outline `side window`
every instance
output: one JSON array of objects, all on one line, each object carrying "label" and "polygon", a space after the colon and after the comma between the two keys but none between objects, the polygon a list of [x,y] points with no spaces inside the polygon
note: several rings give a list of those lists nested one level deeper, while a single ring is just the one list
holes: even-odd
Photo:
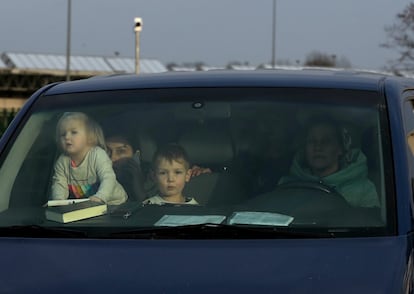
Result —
[{"label": "side window", "polygon": [[409,132],[407,136],[407,140],[408,146],[410,150],[412,155],[414,155],[414,130]]},{"label": "side window", "polygon": [[405,102],[405,105],[404,110],[405,108],[404,118],[405,128],[407,143],[410,153],[412,156],[409,163],[410,167],[413,167],[414,159],[414,100],[410,100]]},{"label": "side window", "polygon": [[410,170],[410,176],[412,184],[412,189],[414,192],[414,97],[411,97],[410,100],[407,100],[404,105],[404,116],[405,132],[407,145],[408,161],[408,166]]}]

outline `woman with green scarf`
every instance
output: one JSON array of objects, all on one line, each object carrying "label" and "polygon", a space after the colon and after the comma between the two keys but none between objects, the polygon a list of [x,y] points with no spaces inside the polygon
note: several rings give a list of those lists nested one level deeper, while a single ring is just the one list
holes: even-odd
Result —
[{"label": "woman with green scarf", "polygon": [[379,207],[379,199],[374,185],[367,177],[368,172],[367,163],[367,159],[360,149],[350,149],[351,139],[348,132],[343,128],[333,119],[329,117],[315,117],[308,125],[305,137],[305,148],[296,154],[290,169],[290,174],[280,179],[279,184],[295,181],[300,181],[317,182],[323,184],[332,188],[344,197],[347,202],[353,206],[366,207]]}]

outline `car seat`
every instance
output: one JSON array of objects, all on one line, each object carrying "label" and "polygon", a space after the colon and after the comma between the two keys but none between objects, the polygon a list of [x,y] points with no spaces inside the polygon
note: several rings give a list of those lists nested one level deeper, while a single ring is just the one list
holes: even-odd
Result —
[{"label": "car seat", "polygon": [[206,205],[210,206],[219,205],[236,204],[246,199],[247,194],[240,179],[232,169],[232,162],[234,158],[234,154],[231,137],[227,129],[218,125],[201,125],[187,131],[180,136],[178,142],[187,152],[192,164],[196,164],[203,167],[212,169],[213,173],[205,173],[191,179],[186,185],[184,189],[185,196],[193,197],[202,205]]}]

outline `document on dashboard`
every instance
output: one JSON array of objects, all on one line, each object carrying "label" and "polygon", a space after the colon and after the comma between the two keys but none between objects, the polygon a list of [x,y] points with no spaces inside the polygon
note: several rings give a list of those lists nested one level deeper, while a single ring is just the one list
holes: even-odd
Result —
[{"label": "document on dashboard", "polygon": [[240,211],[238,212],[234,212],[230,218],[228,219],[227,223],[231,225],[235,224],[250,225],[257,225],[278,226],[287,226],[295,219],[291,216],[277,213],[264,212],[248,211]]},{"label": "document on dashboard", "polygon": [[226,216],[222,215],[165,215],[159,219],[153,226],[182,226],[189,225],[210,224],[220,224],[225,220]]}]

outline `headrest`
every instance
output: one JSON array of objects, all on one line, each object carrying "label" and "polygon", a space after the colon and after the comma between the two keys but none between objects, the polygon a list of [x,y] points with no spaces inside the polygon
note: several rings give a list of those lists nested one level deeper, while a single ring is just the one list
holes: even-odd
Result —
[{"label": "headrest", "polygon": [[231,137],[229,133],[225,128],[217,126],[218,127],[208,126],[200,126],[202,127],[191,129],[186,132],[179,138],[178,142],[186,151],[192,164],[202,165],[207,167],[215,165],[225,165],[232,161],[234,155]]},{"label": "headrest", "polygon": [[145,163],[151,163],[157,148],[157,145],[154,139],[149,135],[145,132],[141,131],[138,136],[139,146],[140,151],[141,161]]}]

